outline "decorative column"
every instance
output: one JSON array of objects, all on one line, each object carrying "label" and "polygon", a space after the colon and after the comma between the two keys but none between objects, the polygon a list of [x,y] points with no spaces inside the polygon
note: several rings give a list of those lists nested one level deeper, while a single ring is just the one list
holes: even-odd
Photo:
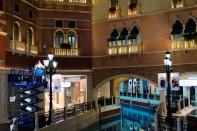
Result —
[{"label": "decorative column", "polygon": [[161,112],[162,110],[161,114],[163,115],[167,113],[166,106],[166,101],[165,94],[165,90],[161,89],[160,92],[160,103],[162,103],[161,108]]}]

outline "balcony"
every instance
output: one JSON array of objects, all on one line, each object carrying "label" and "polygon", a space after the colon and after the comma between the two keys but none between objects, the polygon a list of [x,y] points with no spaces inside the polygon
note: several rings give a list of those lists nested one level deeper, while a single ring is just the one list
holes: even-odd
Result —
[{"label": "balcony", "polygon": [[174,35],[176,36],[171,36],[172,42],[172,43],[171,47],[173,51],[180,50],[188,50],[197,49],[197,42],[196,44],[195,40],[185,41],[183,37],[179,35]]},{"label": "balcony", "polygon": [[172,50],[188,50],[197,49],[197,42],[196,44],[194,40],[192,41],[173,41],[172,44]]},{"label": "balcony", "polygon": [[109,55],[124,55],[137,54],[141,52],[141,44],[139,43],[132,42],[130,43],[129,41],[129,44],[120,44],[120,43],[117,45],[112,45],[112,44],[110,41],[108,52]]},{"label": "balcony", "polygon": [[38,47],[34,45],[29,46],[29,45],[24,42],[17,41],[13,40],[10,41],[9,49],[14,53],[15,51],[15,53],[30,54],[38,54]]},{"label": "balcony", "polygon": [[184,7],[184,0],[170,0],[172,1],[171,4],[172,2],[171,7],[174,8],[179,8]]},{"label": "balcony", "polygon": [[119,10],[117,10],[113,12],[109,12],[109,19],[115,18],[119,17]]},{"label": "balcony", "polygon": [[29,49],[29,53],[34,54],[38,54],[38,47],[39,46],[31,45]]},{"label": "balcony", "polygon": [[65,49],[57,48],[54,49],[54,54],[57,56],[78,56],[79,54],[79,49],[77,48],[66,49],[68,50]]}]

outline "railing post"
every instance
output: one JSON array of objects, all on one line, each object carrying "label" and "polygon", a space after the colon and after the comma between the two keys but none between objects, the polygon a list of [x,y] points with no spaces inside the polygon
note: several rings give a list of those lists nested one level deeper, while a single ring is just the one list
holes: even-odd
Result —
[{"label": "railing post", "polygon": [[51,124],[55,124],[55,116],[54,118],[55,114],[53,109],[52,111],[52,120]]},{"label": "railing post", "polygon": [[178,105],[178,109],[177,113],[180,114],[181,113],[181,109],[180,100],[178,100],[177,107]]},{"label": "railing post", "polygon": [[104,99],[104,108],[106,105],[105,96]]},{"label": "railing post", "polygon": [[151,94],[147,93],[147,99],[149,99],[149,95]]},{"label": "railing post", "polygon": [[185,99],[183,99],[183,108],[185,108]]},{"label": "railing post", "polygon": [[85,113],[86,109],[85,102],[83,102],[83,110]]},{"label": "railing post", "polygon": [[154,94],[154,100],[156,100],[156,94]]},{"label": "railing post", "polygon": [[111,97],[112,101],[112,106],[114,103],[113,96]]},{"label": "railing post", "polygon": [[74,110],[76,116],[77,114],[77,107],[78,106],[74,105]]},{"label": "railing post", "polygon": [[95,102],[96,106],[95,104],[97,110],[98,108],[98,99],[96,99]]},{"label": "railing post", "polygon": [[90,107],[92,112],[92,99],[90,103],[91,104]]},{"label": "railing post", "polygon": [[35,112],[35,127],[34,131],[38,131],[39,129],[39,119],[38,114],[39,113]]},{"label": "railing post", "polygon": [[67,119],[67,107],[65,105],[64,110],[64,119]]}]

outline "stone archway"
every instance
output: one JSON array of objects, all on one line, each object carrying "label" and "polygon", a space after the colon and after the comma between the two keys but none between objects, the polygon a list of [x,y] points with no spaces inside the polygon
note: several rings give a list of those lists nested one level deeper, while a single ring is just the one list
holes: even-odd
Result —
[{"label": "stone archway", "polygon": [[[114,93],[116,97],[119,93],[119,88],[118,88],[120,83],[127,80],[134,78],[138,78],[144,80],[145,80],[156,86],[158,85],[154,82],[142,76],[131,74],[122,74],[118,75],[112,76],[108,78],[107,78],[98,84],[93,90],[93,96],[96,96],[97,94],[98,89],[103,87],[101,86],[108,82],[112,80],[115,80],[116,82],[115,86],[114,84],[113,87],[113,95]],[[114,91],[115,89],[115,93]]]}]

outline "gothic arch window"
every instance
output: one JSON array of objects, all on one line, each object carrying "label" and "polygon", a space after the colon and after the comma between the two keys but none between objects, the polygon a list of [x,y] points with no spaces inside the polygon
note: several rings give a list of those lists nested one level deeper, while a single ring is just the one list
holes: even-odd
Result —
[{"label": "gothic arch window", "polygon": [[171,35],[182,35],[183,31],[183,25],[179,20],[175,20],[177,21],[173,24],[172,28]]},{"label": "gothic arch window", "polygon": [[13,26],[13,40],[16,41],[21,41],[21,37],[20,24],[17,22],[15,22]]},{"label": "gothic arch window", "polygon": [[67,36],[67,43],[71,45],[72,48],[75,48],[73,47],[77,48],[77,43],[76,45],[77,41],[76,43],[77,39],[76,36],[76,32],[72,31],[68,31]]},{"label": "gothic arch window", "polygon": [[172,42],[172,49],[175,50],[179,49],[184,48],[184,44],[183,29],[183,25],[181,21],[180,20],[176,20],[174,24],[172,26],[171,36]]},{"label": "gothic arch window", "polygon": [[129,39],[131,43],[140,43],[141,39],[140,37],[140,33],[138,28],[139,27],[135,26],[131,29],[130,36],[127,38]]},{"label": "gothic arch window", "polygon": [[30,45],[34,45],[34,35],[33,28],[31,27],[28,28],[27,37],[27,43]]},{"label": "gothic arch window", "polygon": [[196,33],[196,22],[191,18],[187,21],[184,31],[185,34],[192,34]]},{"label": "gothic arch window", "polygon": [[63,31],[59,30],[57,30],[55,34],[55,46],[56,48],[60,48],[60,46],[63,42],[64,44],[64,35]]},{"label": "gothic arch window", "polygon": [[121,44],[127,44],[128,32],[127,28],[124,27],[121,31],[120,36],[119,35],[118,40],[122,41],[121,42]]},{"label": "gothic arch window", "polygon": [[110,42],[110,46],[114,46],[117,45],[117,42],[119,34],[117,30],[115,29],[114,29],[111,34],[109,39],[107,40]]},{"label": "gothic arch window", "polygon": [[184,35],[185,44],[185,48],[196,48],[197,46],[196,42],[197,40],[196,24],[197,23],[193,20],[195,19],[190,18],[187,22],[185,26],[184,33],[183,37]]}]

